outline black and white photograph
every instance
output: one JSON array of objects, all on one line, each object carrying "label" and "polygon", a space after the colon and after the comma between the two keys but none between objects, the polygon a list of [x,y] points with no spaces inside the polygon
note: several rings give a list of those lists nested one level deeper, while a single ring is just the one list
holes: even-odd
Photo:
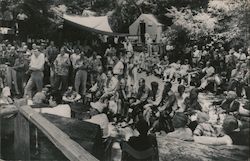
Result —
[{"label": "black and white photograph", "polygon": [[0,0],[0,160],[7,161],[110,161],[250,161],[250,0]]}]

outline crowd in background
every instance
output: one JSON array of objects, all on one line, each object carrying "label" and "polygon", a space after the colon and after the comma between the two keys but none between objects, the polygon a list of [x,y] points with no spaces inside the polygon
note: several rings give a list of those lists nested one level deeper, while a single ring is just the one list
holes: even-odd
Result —
[{"label": "crowd in background", "polygon": [[[166,47],[146,40],[146,50],[141,52],[135,52],[129,39],[125,39],[120,45],[108,44],[105,51],[99,52],[90,46],[83,45],[78,41],[74,43],[65,43],[60,48],[51,41],[43,41],[30,43],[2,41],[0,45],[0,85],[2,92],[1,103],[11,103],[12,98],[19,98],[23,97],[31,100],[37,104],[46,104],[50,107],[54,104],[78,102],[90,105],[90,112],[92,116],[105,113],[110,121],[133,123],[144,120],[150,133],[155,133],[164,131],[170,136],[186,140],[194,140],[201,143],[216,144],[219,138],[221,144],[247,144],[247,138],[243,137],[245,143],[240,136],[245,136],[249,129],[250,108],[249,104],[250,64],[250,48],[242,47],[238,49],[232,48],[226,51],[222,44],[209,44],[202,46],[194,45],[187,55],[176,61],[173,59],[174,53],[169,52]],[[211,91],[215,95],[226,95],[221,102],[214,101],[208,110],[201,104],[200,95]],[[154,75],[162,82],[150,80]],[[222,129],[216,128],[215,124],[221,125]],[[144,77],[140,77],[145,71],[147,75]],[[146,83],[149,79],[150,88]],[[213,116],[218,116],[215,120]]]}]

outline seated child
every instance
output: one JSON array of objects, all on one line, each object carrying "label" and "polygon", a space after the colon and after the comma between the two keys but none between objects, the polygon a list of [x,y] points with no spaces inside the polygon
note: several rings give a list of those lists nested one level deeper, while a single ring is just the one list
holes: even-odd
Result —
[{"label": "seated child", "polygon": [[66,92],[65,92],[62,99],[64,100],[62,101],[69,102],[75,102],[81,99],[81,95],[74,91],[73,92],[73,87],[71,86],[69,87],[68,88]]}]

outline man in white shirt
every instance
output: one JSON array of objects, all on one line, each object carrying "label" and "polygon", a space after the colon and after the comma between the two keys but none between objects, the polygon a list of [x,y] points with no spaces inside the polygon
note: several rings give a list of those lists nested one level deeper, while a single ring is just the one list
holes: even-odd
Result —
[{"label": "man in white shirt", "polygon": [[39,52],[38,49],[34,49],[33,51],[32,49],[32,53],[31,60],[29,66],[29,70],[31,73],[30,79],[29,79],[27,84],[25,88],[24,95],[24,97],[29,96],[29,98],[32,98],[32,90],[34,86],[36,87],[37,91],[37,92],[41,92],[43,87],[43,72],[44,68],[45,58],[44,54]]},{"label": "man in white shirt", "polygon": [[113,74],[112,70],[108,70],[107,75],[107,80],[106,84],[104,88],[105,94],[114,94],[117,89],[119,81],[118,80],[118,79],[113,76]]},{"label": "man in white shirt", "polygon": [[197,66],[199,61],[200,61],[201,57],[202,52],[201,54],[201,52],[195,44],[194,49],[194,53],[193,51],[192,56],[193,66],[197,67],[195,66]]},{"label": "man in white shirt", "polygon": [[174,76],[176,77],[176,76],[177,71],[179,71],[181,66],[180,61],[179,59],[175,64],[175,62],[170,64],[168,68],[165,69],[163,73],[164,77],[164,81],[167,81],[169,79],[171,81],[172,81]]},{"label": "man in white shirt", "polygon": [[208,82],[213,82],[214,80],[215,69],[214,68],[209,61],[206,63],[206,66],[203,70],[202,68],[202,73],[205,73],[205,76],[202,78],[200,87],[199,88],[199,89],[203,89],[210,83]]},{"label": "man in white shirt", "polygon": [[243,62],[245,62],[246,58],[247,58],[245,53],[243,53],[242,49],[239,49],[239,54],[238,61]]},{"label": "man in white shirt", "polygon": [[118,60],[113,68],[113,73],[116,77],[117,75],[118,80],[119,78],[120,80],[123,75],[124,70],[124,66],[122,58]]}]

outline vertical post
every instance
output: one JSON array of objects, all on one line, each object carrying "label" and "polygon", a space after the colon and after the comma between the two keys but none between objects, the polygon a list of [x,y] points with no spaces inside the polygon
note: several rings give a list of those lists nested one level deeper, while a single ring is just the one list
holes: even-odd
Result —
[{"label": "vertical post", "polygon": [[[15,159],[18,160],[30,160],[30,129],[29,122],[19,111],[14,122],[14,141]],[[27,104],[27,100],[25,99],[20,99],[22,100],[18,100],[15,105],[16,105],[19,110],[20,108],[20,107]]]},{"label": "vertical post", "polygon": [[0,115],[0,160],[2,157],[1,144],[2,144],[1,139],[2,127],[1,129],[2,123],[2,117]]},{"label": "vertical post", "polygon": [[30,136],[29,121],[22,116],[20,112],[19,111],[15,119],[14,126],[14,145],[15,155],[15,159],[20,160],[30,160]]}]

